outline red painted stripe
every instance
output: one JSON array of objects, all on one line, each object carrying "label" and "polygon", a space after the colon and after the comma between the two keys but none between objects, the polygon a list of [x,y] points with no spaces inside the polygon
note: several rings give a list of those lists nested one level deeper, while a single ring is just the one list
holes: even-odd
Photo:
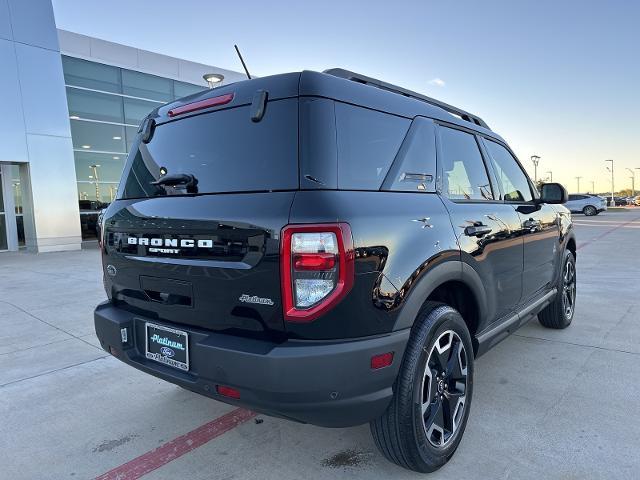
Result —
[{"label": "red painted stripe", "polygon": [[97,477],[96,480],[135,480],[182,456],[243,423],[255,417],[256,413],[240,408],[238,408],[230,412],[164,444],[159,447],[140,456]]},{"label": "red painted stripe", "polygon": [[577,246],[577,251],[589,245],[594,242],[596,242],[600,240],[613,232],[618,229],[628,225],[640,219],[640,216],[627,222],[619,224],[605,231],[596,237],[584,242]]}]

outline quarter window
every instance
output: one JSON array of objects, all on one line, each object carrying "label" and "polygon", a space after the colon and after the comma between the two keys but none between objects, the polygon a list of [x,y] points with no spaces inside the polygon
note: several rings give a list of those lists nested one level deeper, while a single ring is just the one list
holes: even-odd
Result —
[{"label": "quarter window", "polygon": [[378,190],[388,172],[390,167],[409,128],[411,120],[380,112],[336,102],[335,109],[337,136],[338,166],[338,188],[346,190]]},{"label": "quarter window", "polygon": [[443,174],[443,193],[452,199],[469,200],[493,200],[494,198],[485,166],[475,136],[452,128],[441,127],[440,134],[442,157],[441,161]]},{"label": "quarter window", "polygon": [[528,202],[533,200],[530,185],[527,177],[515,159],[506,148],[499,144],[490,140],[486,140],[486,145],[490,155],[498,180],[502,184],[503,197],[502,199],[506,201]]}]

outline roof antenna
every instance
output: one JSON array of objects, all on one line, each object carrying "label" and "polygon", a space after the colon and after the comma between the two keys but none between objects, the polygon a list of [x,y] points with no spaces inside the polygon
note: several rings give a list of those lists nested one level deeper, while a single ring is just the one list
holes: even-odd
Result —
[{"label": "roof antenna", "polygon": [[244,69],[249,80],[252,79],[252,78],[248,70],[241,54],[239,50],[237,45],[234,45],[234,47],[241,62]]}]

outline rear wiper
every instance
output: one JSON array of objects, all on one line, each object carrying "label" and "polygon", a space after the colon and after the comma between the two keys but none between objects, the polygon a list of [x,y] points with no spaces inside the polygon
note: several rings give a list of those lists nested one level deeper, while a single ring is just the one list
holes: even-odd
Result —
[{"label": "rear wiper", "polygon": [[150,182],[152,185],[157,186],[163,187],[167,186],[174,187],[182,186],[186,188],[187,193],[198,193],[198,187],[197,189],[198,180],[194,175],[190,174],[170,174],[162,177],[156,181]]}]

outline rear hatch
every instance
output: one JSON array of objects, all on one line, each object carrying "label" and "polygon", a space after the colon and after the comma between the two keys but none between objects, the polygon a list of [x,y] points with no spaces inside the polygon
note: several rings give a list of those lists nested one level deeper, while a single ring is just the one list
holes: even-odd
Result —
[{"label": "rear hatch", "polygon": [[297,87],[299,74],[288,74],[234,84],[188,98],[161,108],[146,121],[128,159],[118,191],[118,199],[110,205],[104,216],[103,259],[106,287],[113,301],[121,307],[147,317],[176,324],[261,338],[274,339],[284,334],[281,300],[279,261],[280,231],[287,223],[293,198],[298,187],[298,110]]}]

